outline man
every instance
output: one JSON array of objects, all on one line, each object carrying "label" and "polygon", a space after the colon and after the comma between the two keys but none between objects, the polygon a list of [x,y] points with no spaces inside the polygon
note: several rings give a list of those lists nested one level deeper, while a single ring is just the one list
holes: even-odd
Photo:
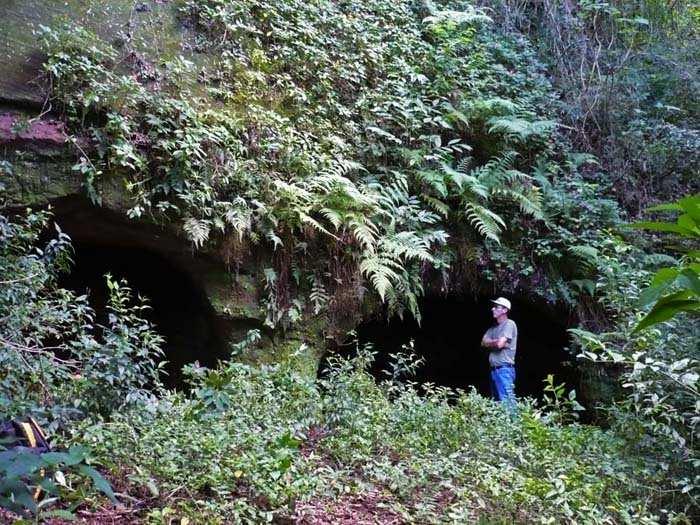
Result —
[{"label": "man", "polygon": [[494,305],[491,310],[496,324],[487,330],[482,340],[481,346],[489,350],[490,378],[492,394],[496,400],[501,401],[512,407],[515,401],[514,391],[515,371],[515,358],[517,342],[517,327],[514,321],[507,318],[511,308],[511,303],[507,298],[500,297],[491,301]]}]

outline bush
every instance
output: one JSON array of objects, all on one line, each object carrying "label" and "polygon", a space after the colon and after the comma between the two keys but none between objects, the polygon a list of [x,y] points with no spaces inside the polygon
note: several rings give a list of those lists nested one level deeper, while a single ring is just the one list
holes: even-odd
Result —
[{"label": "bush", "polygon": [[0,265],[4,270],[0,296],[0,366],[0,420],[33,413],[51,432],[71,420],[87,417],[108,417],[114,411],[135,403],[147,403],[160,385],[159,374],[162,339],[140,315],[146,305],[131,302],[131,291],[125,283],[119,283],[107,277],[110,294],[106,324],[97,323],[86,296],[79,296],[56,285],[59,272],[69,270],[71,249],[69,238],[57,228],[57,236],[42,249],[35,248],[50,216],[41,212],[28,212],[22,217],[13,219],[0,215]]}]

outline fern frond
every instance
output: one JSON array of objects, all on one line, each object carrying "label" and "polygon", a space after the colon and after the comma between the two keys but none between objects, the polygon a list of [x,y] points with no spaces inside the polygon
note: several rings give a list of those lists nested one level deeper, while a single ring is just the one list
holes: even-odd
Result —
[{"label": "fern frond", "polygon": [[404,204],[408,201],[409,193],[408,180],[404,175],[398,172],[393,171],[391,172],[396,178],[389,184],[379,186],[379,196],[380,204],[390,207],[392,209]]},{"label": "fern frond", "polygon": [[330,296],[327,291],[322,281],[316,276],[312,274],[311,283],[311,290],[309,294],[309,299],[313,308],[314,315],[318,314],[323,310],[330,300]]},{"label": "fern frond", "polygon": [[488,99],[478,99],[471,102],[465,107],[465,112],[470,122],[476,121],[481,122],[485,121],[492,117],[497,117],[515,114],[519,109],[518,105],[511,100],[495,97]]},{"label": "fern frond", "polygon": [[299,217],[302,223],[307,224],[311,226],[318,231],[327,235],[331,237],[336,240],[339,238],[329,231],[315,219],[309,215],[300,212]]},{"label": "fern frond", "polygon": [[488,198],[488,189],[482,184],[477,176],[475,176],[473,172],[468,174],[464,172],[456,170],[447,164],[443,164],[442,168],[445,173],[453,184],[455,184],[460,191],[467,190],[474,194],[484,198]]},{"label": "fern frond", "polygon": [[194,245],[197,248],[201,248],[206,241],[208,240],[211,227],[210,221],[192,218],[187,218],[183,224],[183,229],[186,233],[189,239]]},{"label": "fern frond", "polygon": [[598,265],[598,250],[594,247],[587,245],[575,245],[568,248],[569,252],[576,257],[585,271],[591,271]]},{"label": "fern frond", "polygon": [[480,234],[497,242],[500,243],[499,235],[506,224],[501,217],[492,211],[485,207],[468,201],[465,206],[466,217]]},{"label": "fern frond", "polygon": [[363,249],[370,253],[374,253],[376,240],[379,234],[378,227],[373,222],[369,221],[365,218],[355,218],[350,221],[348,225],[355,239],[359,242]]},{"label": "fern frond", "polygon": [[448,22],[460,25],[465,24],[489,23],[493,20],[480,9],[467,5],[463,11],[449,10],[441,10],[433,9],[431,15],[423,19],[423,22],[427,24],[439,24]]},{"label": "fern frond", "polygon": [[441,200],[427,195],[424,195],[422,198],[427,205],[434,210],[439,215],[446,218],[449,214],[450,208],[448,204]]},{"label": "fern frond", "polygon": [[429,225],[437,223],[440,221],[439,215],[428,210],[423,209],[419,207],[419,204],[416,200],[416,206],[417,210],[415,214],[415,222],[424,225]]},{"label": "fern frond", "polygon": [[545,220],[545,218],[542,206],[542,197],[537,187],[533,187],[527,192],[508,189],[503,190],[500,194],[517,203],[521,212],[540,220]]},{"label": "fern frond", "polygon": [[393,282],[399,280],[399,273],[401,269],[401,264],[391,257],[379,254],[375,254],[371,256],[363,259],[360,264],[360,272],[368,278],[379,295],[383,302],[386,298],[387,292],[393,289]]},{"label": "fern frond", "polygon": [[445,180],[445,173],[435,170],[419,170],[416,175],[419,181],[423,182],[435,191],[437,195],[443,198],[447,196],[447,186]]},{"label": "fern frond", "polygon": [[463,172],[467,172],[471,169],[473,162],[474,159],[470,156],[466,156],[459,160],[457,164],[457,171]]},{"label": "fern frond", "polygon": [[341,214],[336,210],[328,208],[322,208],[319,212],[323,217],[331,223],[336,230],[340,228],[343,222],[343,218]]},{"label": "fern frond", "polygon": [[515,176],[516,171],[511,169],[519,153],[512,150],[504,151],[499,157],[491,159],[483,165],[473,170],[470,174],[477,178],[482,185],[486,186],[491,191],[506,183]]},{"label": "fern frond", "polygon": [[551,132],[558,124],[554,121],[548,120],[530,121],[523,118],[512,116],[503,116],[501,117],[491,117],[487,122],[489,133],[499,133],[504,135],[511,139],[522,143],[534,137],[540,138]]},{"label": "fern frond", "polygon": [[421,237],[426,243],[432,246],[434,244],[440,245],[444,245],[448,242],[449,234],[443,230],[431,230],[426,232],[422,233]]},{"label": "fern frond", "polygon": [[223,218],[226,224],[231,227],[238,235],[241,240],[246,231],[250,231],[252,227],[252,210],[248,206],[245,200],[239,197],[232,203],[225,203],[225,210],[223,214]]},{"label": "fern frond", "polygon": [[405,231],[386,238],[382,239],[381,246],[382,250],[388,253],[396,259],[403,258],[409,260],[414,259],[418,259],[423,261],[432,262],[433,258],[430,252],[430,245],[413,231]]}]

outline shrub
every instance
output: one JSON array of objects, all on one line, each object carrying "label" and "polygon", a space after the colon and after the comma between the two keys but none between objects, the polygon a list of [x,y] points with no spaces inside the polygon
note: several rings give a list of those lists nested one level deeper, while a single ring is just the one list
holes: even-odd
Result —
[{"label": "shrub", "polygon": [[42,249],[35,247],[49,219],[48,213],[27,212],[22,218],[13,219],[0,215],[0,265],[4,270],[0,292],[0,340],[3,350],[0,354],[0,418],[5,419],[32,413],[52,430],[74,418],[109,416],[112,412],[130,404],[147,402],[160,384],[158,375],[162,339],[140,315],[146,306],[142,303],[132,303],[130,288],[107,277],[110,293],[107,324],[96,323],[94,311],[90,308],[87,297],[78,295],[57,286],[58,274],[70,268],[70,239],[57,228],[57,236]]}]

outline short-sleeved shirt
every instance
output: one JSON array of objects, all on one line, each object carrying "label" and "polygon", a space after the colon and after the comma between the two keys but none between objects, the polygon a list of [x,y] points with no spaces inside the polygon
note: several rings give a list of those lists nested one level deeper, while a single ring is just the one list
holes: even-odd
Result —
[{"label": "short-sleeved shirt", "polygon": [[508,319],[504,322],[496,325],[488,329],[485,336],[491,339],[498,339],[502,337],[506,338],[507,342],[506,346],[501,349],[492,349],[489,354],[489,360],[490,366],[498,366],[508,364],[514,365],[517,343],[517,324],[512,320]]}]

